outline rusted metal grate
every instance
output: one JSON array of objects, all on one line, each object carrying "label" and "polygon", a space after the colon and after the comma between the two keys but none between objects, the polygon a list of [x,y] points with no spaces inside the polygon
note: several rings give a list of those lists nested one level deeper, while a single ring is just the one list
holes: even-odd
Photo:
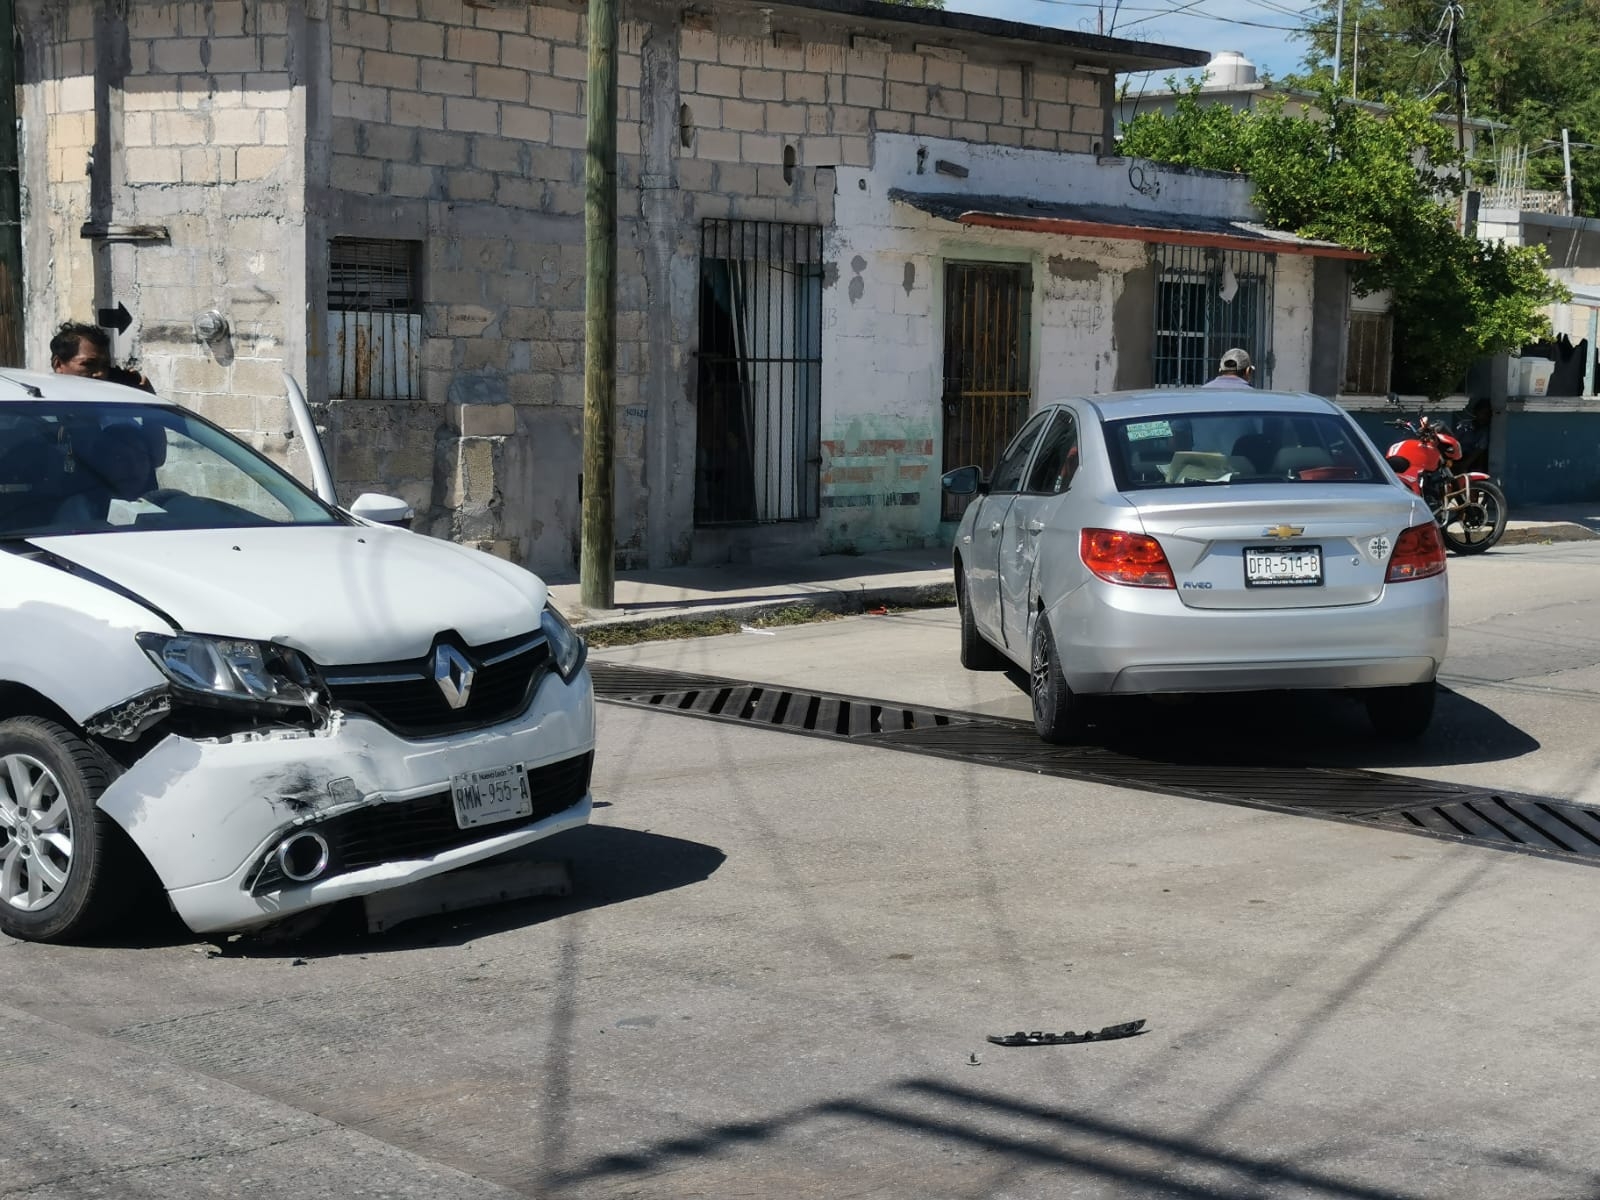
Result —
[{"label": "rusted metal grate", "polygon": [[[1025,265],[951,261],[944,264],[945,327],[943,401],[943,459],[945,471],[976,463],[986,472],[992,471],[1000,456],[1027,418],[1031,399],[1031,270]],[[966,497],[944,496],[944,518],[957,519],[967,503]]]},{"label": "rusted metal grate", "polygon": [[1215,376],[1222,356],[1230,348],[1245,348],[1256,367],[1254,382],[1258,387],[1270,387],[1275,256],[1262,253],[1176,245],[1154,245],[1149,249],[1158,271],[1154,317],[1153,382],[1156,387],[1198,386]]},{"label": "rusted metal grate", "polygon": [[328,297],[328,340],[329,396],[333,399],[371,399],[408,400],[420,398],[421,315],[417,279],[419,242],[337,237],[330,242]]},{"label": "rusted metal grate", "polygon": [[715,219],[703,222],[700,267],[700,327],[697,418],[695,520],[698,525],[743,524],[816,519],[818,515],[820,480],[822,230],[819,226]]},{"label": "rusted metal grate", "polygon": [[1350,315],[1344,371],[1341,390],[1345,395],[1383,395],[1388,393],[1390,383],[1393,321],[1390,313],[1354,312]]},{"label": "rusted metal grate", "polygon": [[1137,756],[1103,745],[1054,746],[1039,740],[1029,723],[886,701],[589,660],[597,698],[612,703],[904,751],[996,767],[1229,804],[1350,821],[1532,853],[1600,862],[1600,809],[1549,798],[1490,792],[1451,783],[1356,769],[1242,764],[1230,761],[1167,761]]}]

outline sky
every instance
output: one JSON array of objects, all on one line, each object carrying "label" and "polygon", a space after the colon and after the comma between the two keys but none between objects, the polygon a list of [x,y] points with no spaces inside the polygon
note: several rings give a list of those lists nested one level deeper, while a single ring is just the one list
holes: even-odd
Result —
[{"label": "sky", "polygon": [[[1289,31],[1304,23],[1304,0],[1127,0],[1115,16],[1115,29],[1111,28],[1115,0],[1107,0],[1103,9],[1107,34],[1216,53],[1234,49],[1277,78],[1299,70],[1308,43],[1291,37]],[[1100,0],[946,0],[946,10],[971,12],[994,17],[1093,33],[1098,31]],[[1151,80],[1151,86],[1160,86],[1160,77]]]}]

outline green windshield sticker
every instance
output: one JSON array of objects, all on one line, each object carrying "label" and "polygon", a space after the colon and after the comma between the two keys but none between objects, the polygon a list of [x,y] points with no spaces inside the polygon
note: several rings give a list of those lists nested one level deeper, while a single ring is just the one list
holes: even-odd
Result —
[{"label": "green windshield sticker", "polygon": [[1170,422],[1166,420],[1129,423],[1126,427],[1126,436],[1129,441],[1136,441],[1167,438],[1171,438],[1172,432]]}]

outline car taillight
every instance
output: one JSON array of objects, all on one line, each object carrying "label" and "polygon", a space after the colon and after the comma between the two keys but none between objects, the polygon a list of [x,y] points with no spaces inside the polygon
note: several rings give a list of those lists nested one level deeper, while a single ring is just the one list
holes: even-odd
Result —
[{"label": "car taillight", "polygon": [[1390,558],[1386,578],[1386,582],[1399,582],[1427,578],[1443,573],[1446,569],[1445,547],[1437,525],[1432,521],[1406,529],[1399,537]]},{"label": "car taillight", "polygon": [[1093,574],[1104,581],[1128,586],[1154,588],[1175,588],[1175,579],[1161,546],[1154,538],[1147,535],[1114,530],[1086,528],[1081,531],[1080,550],[1082,560]]}]

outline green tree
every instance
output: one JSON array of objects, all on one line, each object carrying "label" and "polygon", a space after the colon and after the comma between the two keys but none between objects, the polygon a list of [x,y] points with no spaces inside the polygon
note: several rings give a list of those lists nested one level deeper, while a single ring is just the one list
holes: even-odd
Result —
[{"label": "green tree", "polygon": [[1386,114],[1344,102],[1329,89],[1322,91],[1319,112],[1304,116],[1287,114],[1282,98],[1245,111],[1201,102],[1198,84],[1178,96],[1173,114],[1142,112],[1124,131],[1122,153],[1161,162],[1246,174],[1253,180],[1257,209],[1270,226],[1360,249],[1372,256],[1356,265],[1352,282],[1362,292],[1391,290],[1397,344],[1396,385],[1437,398],[1457,389],[1475,358],[1516,348],[1549,333],[1542,307],[1564,293],[1546,276],[1544,249],[1489,244],[1456,232],[1452,198],[1460,193],[1459,171],[1451,133],[1436,120],[1436,102],[1390,98]]},{"label": "green tree", "polygon": [[[1303,33],[1307,74],[1293,80],[1300,85],[1330,83],[1340,3],[1344,5],[1341,86],[1361,97],[1377,100],[1390,93],[1411,96],[1442,95],[1453,110],[1456,96],[1455,56],[1459,52],[1467,113],[1505,123],[1511,137],[1529,148],[1528,186],[1561,191],[1565,180],[1559,140],[1563,127],[1580,146],[1573,154],[1574,193],[1578,212],[1600,213],[1600,76],[1600,0],[1465,0],[1453,13],[1442,0],[1320,0]],[[1507,135],[1487,137],[1472,168],[1475,177],[1492,178],[1497,165],[1494,149]]]}]

